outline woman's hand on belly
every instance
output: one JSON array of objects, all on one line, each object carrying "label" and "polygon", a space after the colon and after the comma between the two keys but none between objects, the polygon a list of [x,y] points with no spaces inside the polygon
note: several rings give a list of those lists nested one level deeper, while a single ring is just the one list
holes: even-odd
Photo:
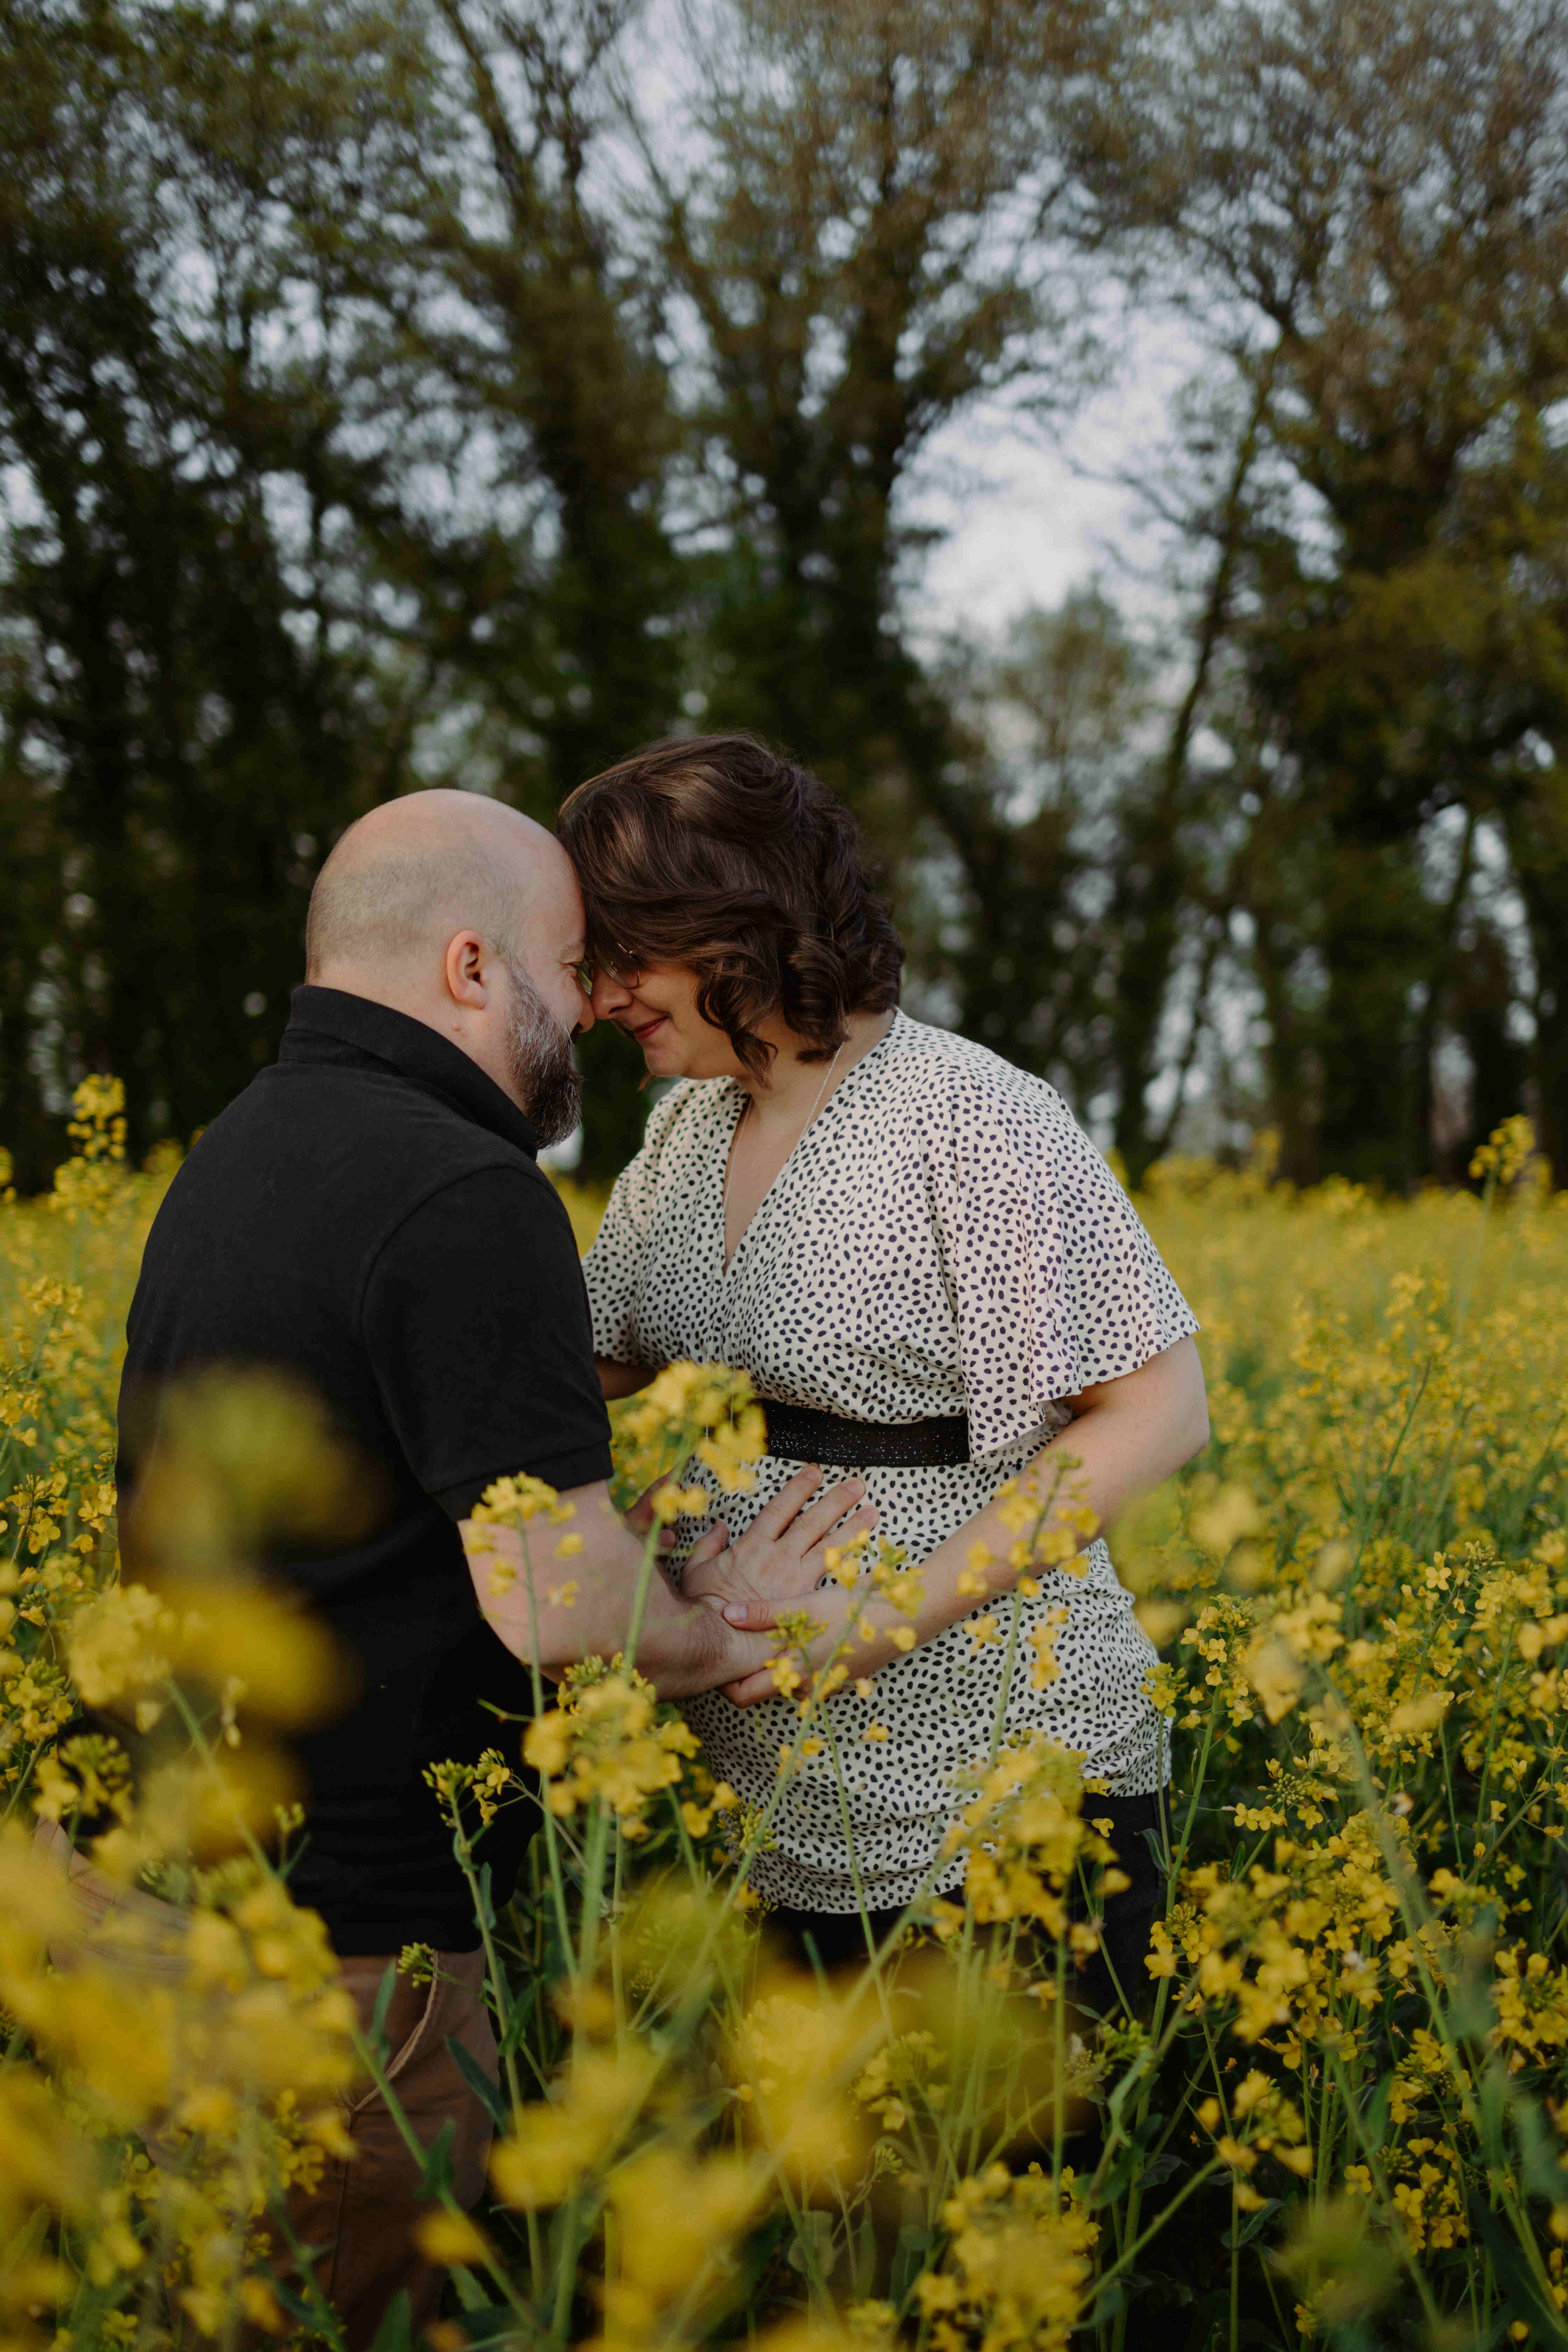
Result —
[{"label": "woman's hand on belly", "polygon": [[865,1482],[854,1477],[834,1485],[814,1503],[822,1483],[822,1471],[813,1467],[798,1472],[761,1511],[733,1545],[721,1523],[707,1534],[691,1553],[680,1578],[683,1595],[721,1609],[730,1623],[760,1631],[771,1626],[778,1611],[809,1601],[829,1568],[826,1554],[830,1544],[844,1544],[875,1528],[879,1516],[875,1507],[864,1504]]},{"label": "woman's hand on belly", "polygon": [[[787,1656],[798,1668],[814,1678],[831,1665],[839,1670],[835,1686],[875,1674],[915,1645],[916,1633],[905,1616],[871,1591],[868,1578],[847,1588],[835,1582],[785,1599],[727,1603],[723,1614],[734,1627],[759,1630],[787,1610],[805,1616],[816,1630],[805,1645],[788,1644]],[[722,1686],[723,1696],[742,1707],[779,1695],[772,1664]],[[787,1654],[781,1638],[779,1655]]]},{"label": "woman's hand on belly", "polygon": [[[1013,1591],[1023,1573],[1069,1560],[1092,1535],[1186,1461],[1208,1440],[1201,1365],[1192,1339],[1184,1338],[1134,1372],[1083,1391],[1069,1434],[1035,1461],[1014,1494],[999,1494],[926,1557],[910,1585],[911,1616],[906,1622],[880,1599],[858,1604],[854,1589],[810,1595],[809,1614],[825,1627],[799,1663],[819,1673],[852,1626],[856,1638],[837,1658],[853,1676],[871,1675],[902,1651],[930,1640],[984,1602]],[[769,1622],[764,1597],[726,1604],[725,1615],[735,1627],[761,1633]],[[723,1687],[737,1704],[752,1704],[777,1687],[768,1668]],[[1016,1515],[1022,1503],[1026,1525],[1021,1530]]]}]

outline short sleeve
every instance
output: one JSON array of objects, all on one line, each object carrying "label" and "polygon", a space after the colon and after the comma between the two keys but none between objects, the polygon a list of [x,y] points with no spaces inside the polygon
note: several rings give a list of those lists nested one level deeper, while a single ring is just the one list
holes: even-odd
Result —
[{"label": "short sleeve", "polygon": [[681,1083],[657,1103],[650,1116],[642,1148],[617,1178],[597,1234],[583,1262],[595,1354],[614,1363],[635,1364],[640,1360],[636,1330],[637,1312],[642,1297],[646,1245],[659,1192],[665,1143],[691,1087]]},{"label": "short sleeve", "polygon": [[525,1473],[564,1491],[609,1476],[609,1422],[595,1370],[588,1309],[566,1209],[542,1175],[521,1166],[488,1168],[460,1177],[426,1198],[400,1224],[374,1258],[362,1295],[360,1322],[390,1423],[421,1486],[456,1518],[463,1518],[496,1478]]},{"label": "short sleeve", "polygon": [[987,1080],[955,1073],[941,1122],[928,1139],[929,1181],[943,1269],[958,1327],[973,1454],[977,1458],[1029,1438],[1046,1424],[1052,1402],[1135,1370],[1199,1328],[1123,1188],[1055,1091],[1039,1080],[1006,1092]]}]

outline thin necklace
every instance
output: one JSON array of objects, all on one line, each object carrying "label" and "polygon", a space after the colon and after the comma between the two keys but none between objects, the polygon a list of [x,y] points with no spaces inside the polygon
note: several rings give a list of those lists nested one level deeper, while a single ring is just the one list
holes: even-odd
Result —
[{"label": "thin necklace", "polygon": [[[811,1127],[839,1061],[845,1041],[841,1040],[839,1047],[835,1054],[811,1107],[806,1118],[778,1172],[781,1176]],[[751,1097],[749,1094],[731,1139],[731,1151],[727,1156],[721,1201],[721,1242],[722,1248],[727,1230],[727,1207],[732,1165],[732,1150],[746,1112],[751,1107]],[[743,1233],[737,1240],[735,1252],[731,1253],[725,1268],[726,1273],[732,1263],[745,1236]],[[759,1202],[758,1210],[763,1205]],[[777,1182],[777,1175],[773,1181]]]}]

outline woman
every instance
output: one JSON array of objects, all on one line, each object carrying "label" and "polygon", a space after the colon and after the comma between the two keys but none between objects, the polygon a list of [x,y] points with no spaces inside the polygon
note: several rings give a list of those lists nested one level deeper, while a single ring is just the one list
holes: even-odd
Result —
[{"label": "woman", "polygon": [[[1071,1423],[1072,1493],[1105,1525],[1207,1442],[1194,1322],[1124,1193],[1051,1087],[964,1039],[907,1017],[897,1008],[903,950],[862,865],[850,816],[815,778],[751,738],[733,734],[656,744],[581,787],[563,804],[559,828],[584,887],[595,1016],[616,1022],[641,1050],[650,1079],[679,1081],[655,1105],[642,1150],[619,1179],[585,1268],[605,1395],[629,1394],[672,1360],[721,1360],[747,1370],[767,1406],[770,1448],[752,1494],[722,1502],[732,1534],[765,1508],[805,1463],[824,1465],[856,1529],[875,1512],[879,1536],[902,1548],[921,1591],[912,1649],[897,1612],[879,1603],[876,1642],[853,1653],[854,1684],[828,1700],[831,1737],[786,1789],[751,1882],[828,1961],[857,1950],[921,1890],[952,1888],[962,1866],[938,1855],[958,1808],[957,1776],[986,1757],[996,1728],[1037,1728],[1079,1752],[1131,1886],[1107,1906],[1104,1955],[1118,1983],[1135,1990],[1160,1879],[1144,1831],[1161,1832],[1166,1765],[1162,1723],[1144,1689],[1154,1656],[1099,1538],[1081,1576],[1055,1569],[1019,1596],[1005,1487]],[[768,1803],[793,1717],[764,1675],[684,1703],[712,1769],[755,1805]],[[809,1596],[825,1655],[864,1611],[863,1596],[829,1585]],[[727,1588],[720,1561],[702,1588],[725,1596],[731,1622],[766,1625],[784,1599]],[[1051,1683],[1032,1686],[1028,1637],[1063,1610]],[[1103,2006],[1111,1990],[1101,1968],[1083,1990]]]}]

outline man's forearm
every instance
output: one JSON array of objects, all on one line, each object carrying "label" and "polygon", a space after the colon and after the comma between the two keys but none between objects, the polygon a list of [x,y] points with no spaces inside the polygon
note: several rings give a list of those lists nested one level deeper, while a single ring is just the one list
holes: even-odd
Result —
[{"label": "man's forearm", "polygon": [[[563,1527],[538,1517],[524,1528],[463,1522],[461,1529],[480,1611],[504,1645],[552,1680],[559,1680],[569,1666],[589,1657],[609,1658],[626,1651],[645,1559],[644,1545],[615,1510],[601,1488],[576,1497],[573,1520]],[[635,1663],[663,1696],[674,1698],[713,1687],[738,1673],[763,1664],[773,1646],[770,1636],[738,1633],[712,1608],[683,1601],[672,1590],[657,1558],[648,1570]],[[581,1544],[562,1555],[561,1545],[575,1536]]]},{"label": "man's forearm", "polygon": [[626,1365],[601,1356],[595,1359],[602,1392],[606,1402],[614,1402],[638,1392],[655,1380],[660,1367],[637,1363]]},{"label": "man's forearm", "polygon": [[[643,1547],[599,1488],[575,1498],[571,1520],[553,1523],[542,1513],[522,1527],[463,1522],[460,1529],[479,1607],[498,1636],[519,1656],[551,1674],[590,1655],[608,1656],[625,1648],[642,1571]],[[674,1601],[656,1562],[651,1569],[644,1612],[647,1622]]]}]

